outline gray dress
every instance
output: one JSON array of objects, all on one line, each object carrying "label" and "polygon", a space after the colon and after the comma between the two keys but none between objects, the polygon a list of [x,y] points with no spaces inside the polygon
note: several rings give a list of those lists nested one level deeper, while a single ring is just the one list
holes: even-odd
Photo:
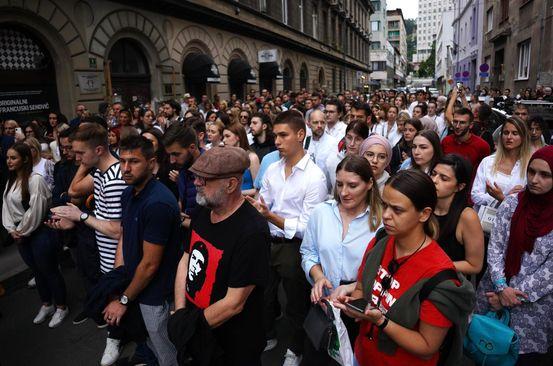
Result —
[{"label": "gray dress", "polygon": [[[528,301],[511,309],[511,326],[520,338],[520,353],[523,354],[535,352],[540,353],[547,353],[548,349],[553,343],[553,231],[544,236],[537,238],[531,254],[524,253],[519,274],[511,278],[509,282],[510,287],[521,290],[529,296]],[[511,219],[518,204],[518,195],[513,195],[504,200],[499,209],[494,227],[492,231],[488,251],[488,268],[478,288],[477,297],[476,312],[482,314],[490,310],[485,293],[496,290],[493,284],[499,279],[504,278],[505,257],[510,234]]]}]

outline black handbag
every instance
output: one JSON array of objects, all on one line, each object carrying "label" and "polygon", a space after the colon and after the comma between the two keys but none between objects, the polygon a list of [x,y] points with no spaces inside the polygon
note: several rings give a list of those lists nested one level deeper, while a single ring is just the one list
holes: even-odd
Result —
[{"label": "black handbag", "polygon": [[308,337],[314,346],[318,351],[327,352],[329,345],[333,338],[337,337],[337,331],[334,325],[334,315],[331,309],[331,306],[326,299],[322,299],[320,304],[316,304],[312,305],[308,313],[304,322],[303,327]]}]

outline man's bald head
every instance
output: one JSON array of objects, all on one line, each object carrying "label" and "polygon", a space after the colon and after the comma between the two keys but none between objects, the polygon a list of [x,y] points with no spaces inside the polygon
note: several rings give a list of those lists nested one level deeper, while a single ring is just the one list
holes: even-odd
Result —
[{"label": "man's bald head", "polygon": [[309,122],[314,138],[318,140],[324,133],[326,125],[325,116],[323,112],[317,109],[313,110],[315,111],[312,111],[309,117]]}]

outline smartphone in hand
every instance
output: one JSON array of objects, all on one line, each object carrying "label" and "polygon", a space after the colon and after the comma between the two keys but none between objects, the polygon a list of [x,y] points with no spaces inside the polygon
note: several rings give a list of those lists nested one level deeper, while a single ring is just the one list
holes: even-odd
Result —
[{"label": "smartphone in hand", "polygon": [[363,298],[359,298],[361,299],[356,299],[349,302],[345,303],[346,307],[347,307],[352,310],[357,312],[364,313],[366,308],[368,304],[368,300]]}]

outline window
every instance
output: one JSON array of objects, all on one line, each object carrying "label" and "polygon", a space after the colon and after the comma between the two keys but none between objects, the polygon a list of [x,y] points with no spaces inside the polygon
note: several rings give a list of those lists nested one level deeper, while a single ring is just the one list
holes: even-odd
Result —
[{"label": "window", "polygon": [[381,9],[381,5],[380,1],[371,1],[371,3],[375,11],[380,11]]},{"label": "window", "polygon": [[265,0],[259,0],[259,8],[261,12],[267,12],[267,1]]},{"label": "window", "polygon": [[380,29],[380,21],[371,21],[371,30],[374,31],[379,31]]},{"label": "window", "polygon": [[281,1],[282,7],[282,21],[284,24],[288,24],[288,0],[283,0]]},{"label": "window", "polygon": [[493,7],[489,9],[486,14],[487,22],[487,32],[490,32],[493,28]]},{"label": "window", "polygon": [[372,61],[371,63],[371,67],[372,71],[385,71],[386,69],[386,61]]},{"label": "window", "polygon": [[400,32],[398,31],[389,31],[388,33],[388,37],[391,38],[399,38],[400,36]]},{"label": "window", "polygon": [[313,3],[312,22],[312,33],[314,38],[317,39],[318,39],[318,26],[319,28],[318,21],[318,8],[316,4],[314,3]]},{"label": "window", "polygon": [[379,41],[374,41],[376,42],[371,42],[371,49],[376,50],[381,48],[381,42]]},{"label": "window", "polygon": [[530,39],[518,44],[518,79],[529,79],[530,57]]}]

